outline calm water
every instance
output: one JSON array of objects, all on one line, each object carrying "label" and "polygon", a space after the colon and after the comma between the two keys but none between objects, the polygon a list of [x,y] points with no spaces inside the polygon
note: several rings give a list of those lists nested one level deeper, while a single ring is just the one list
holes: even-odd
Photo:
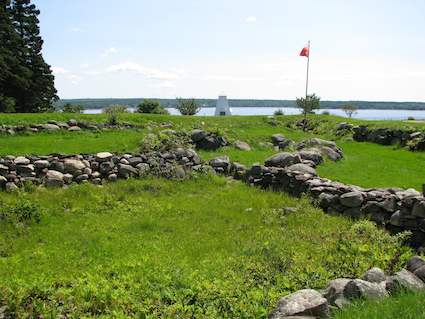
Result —
[{"label": "calm water", "polygon": [[[415,119],[425,119],[425,111],[401,110],[378,110],[371,109],[367,110],[358,110],[357,114],[352,117],[367,120],[405,120],[409,117],[413,117]],[[275,111],[279,109],[274,107],[261,107],[257,108],[253,107],[235,107],[231,109],[233,115],[273,115]],[[320,109],[315,113],[321,113],[326,111],[333,115],[346,116],[342,110],[334,109]],[[215,108],[202,108],[197,115],[202,116],[213,116],[214,114]],[[290,115],[299,114],[300,110],[296,108],[281,108],[285,115]],[[96,114],[101,113],[101,109],[86,109],[84,113],[91,114]],[[173,115],[177,115],[181,114],[175,109],[171,108],[167,110]],[[134,108],[129,110],[134,111]]]}]

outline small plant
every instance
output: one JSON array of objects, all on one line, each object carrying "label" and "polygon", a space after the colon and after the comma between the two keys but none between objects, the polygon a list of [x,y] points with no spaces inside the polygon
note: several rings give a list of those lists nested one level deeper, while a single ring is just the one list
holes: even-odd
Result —
[{"label": "small plant", "polygon": [[84,107],[80,105],[74,105],[70,103],[66,103],[63,108],[63,113],[83,113],[84,109]]},{"label": "small plant", "polygon": [[346,114],[349,118],[352,118],[353,115],[357,113],[357,109],[354,105],[350,104],[343,104],[341,108]]},{"label": "small plant", "polygon": [[41,215],[39,206],[26,199],[21,199],[14,205],[1,205],[2,214],[0,212],[0,220],[5,220],[10,222],[14,224],[19,223],[25,223],[33,221],[39,223],[41,219]]},{"label": "small plant", "polygon": [[280,109],[277,109],[274,113],[275,116],[280,116],[284,115],[284,114],[283,110],[279,108]]},{"label": "small plant", "polygon": [[177,108],[182,115],[193,115],[197,114],[200,110],[200,108],[196,102],[195,99],[183,99],[179,98],[177,99],[178,103]]},{"label": "small plant", "polygon": [[169,114],[169,112],[161,105],[159,101],[145,99],[143,102],[138,105],[137,110],[138,113],[142,113],[159,114]]},{"label": "small plant", "polygon": [[328,111],[324,111],[320,114],[328,116],[330,115],[330,112]]},{"label": "small plant", "polygon": [[413,121],[416,119],[412,116],[410,116],[406,119],[409,121]]},{"label": "small plant", "polygon": [[316,96],[316,94],[311,94],[313,95],[308,95],[304,98],[298,98],[296,99],[296,103],[297,107],[301,109],[304,117],[303,123],[303,129],[305,132],[307,121],[307,115],[309,114],[313,114],[315,109],[319,109],[320,107],[320,97]]},{"label": "small plant", "polygon": [[123,105],[112,105],[102,110],[102,112],[108,115],[107,124],[112,125],[118,125],[119,123],[119,115],[124,113],[128,113],[128,109],[127,106]]}]

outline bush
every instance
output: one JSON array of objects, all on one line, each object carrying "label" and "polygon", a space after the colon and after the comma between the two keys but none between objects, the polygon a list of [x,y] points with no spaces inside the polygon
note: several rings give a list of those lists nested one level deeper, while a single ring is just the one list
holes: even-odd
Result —
[{"label": "bush", "polygon": [[341,108],[346,114],[349,118],[352,118],[353,115],[357,113],[357,109],[354,105],[350,104],[343,104]]},{"label": "bush", "polygon": [[128,113],[128,109],[127,106],[123,105],[112,105],[102,110],[102,112],[108,115],[107,123],[110,125],[118,125],[119,123],[119,115],[124,113]]},{"label": "bush", "polygon": [[328,111],[324,111],[320,114],[325,115],[330,115],[330,112]]},{"label": "bush", "polygon": [[41,219],[40,207],[30,201],[25,199],[21,199],[17,204],[4,206],[1,207],[2,213],[0,213],[0,220],[4,220],[14,223],[12,224],[20,223],[24,223],[33,221],[39,223]]},{"label": "bush", "polygon": [[66,113],[83,113],[84,109],[84,107],[80,105],[74,105],[70,103],[66,103],[63,108],[63,112]]},{"label": "bush", "polygon": [[284,115],[284,113],[282,109],[279,109],[275,111],[274,114],[276,116],[280,116]]},{"label": "bush", "polygon": [[169,114],[169,112],[161,105],[159,101],[149,100],[146,99],[141,103],[138,105],[137,110],[138,113],[142,113],[159,114]]},{"label": "bush", "polygon": [[410,116],[409,116],[407,120],[412,121],[416,120],[415,119],[414,117]]},{"label": "bush", "polygon": [[178,100],[177,98],[178,103],[177,107],[176,107],[182,115],[193,115],[197,114],[200,110],[200,108],[196,102],[195,99],[183,99],[179,98]]}]

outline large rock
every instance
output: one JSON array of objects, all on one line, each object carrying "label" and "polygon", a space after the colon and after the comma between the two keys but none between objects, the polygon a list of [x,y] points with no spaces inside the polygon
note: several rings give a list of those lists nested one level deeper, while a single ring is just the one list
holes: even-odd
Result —
[{"label": "large rock", "polygon": [[250,151],[251,149],[250,145],[247,143],[243,141],[238,140],[234,142],[235,148],[240,149],[238,150]]},{"label": "large rock", "polygon": [[99,152],[101,153],[97,153],[95,158],[97,162],[106,162],[111,160],[113,155],[112,153],[108,152]]},{"label": "large rock", "polygon": [[365,298],[367,299],[388,297],[388,292],[386,291],[385,282],[381,283],[373,283],[360,279],[354,279],[349,282],[345,287],[344,292],[344,297],[348,299],[353,299]]},{"label": "large rock", "polygon": [[310,166],[304,164],[298,163],[300,164],[295,164],[288,167],[287,170],[290,171],[294,172],[298,172],[302,174],[308,174],[313,176],[317,176],[317,173],[315,169]]},{"label": "large rock", "polygon": [[300,157],[299,154],[294,154],[286,152],[282,152],[275,155],[265,160],[265,166],[272,167],[285,167],[302,162]]},{"label": "large rock", "polygon": [[44,183],[46,187],[62,187],[64,184],[64,174],[63,174],[60,172],[52,170],[50,170],[46,172]]},{"label": "large rock", "polygon": [[120,177],[127,178],[135,176],[138,176],[139,172],[139,170],[135,168],[130,165],[123,164],[119,164],[118,167],[118,174]]},{"label": "large rock", "polygon": [[294,293],[281,299],[280,300],[276,308],[269,314],[269,319],[281,319],[286,318],[292,316],[310,316],[314,317],[325,318],[329,316],[329,306],[327,300],[318,292],[314,290],[308,289],[304,289],[306,290],[301,290]]},{"label": "large rock", "polygon": [[21,156],[19,156],[14,159],[14,163],[17,165],[26,165],[30,164],[30,160],[28,158]]},{"label": "large rock", "polygon": [[198,129],[194,129],[191,134],[191,138],[195,143],[200,141],[204,139],[208,134],[208,133],[202,130]]},{"label": "large rock", "polygon": [[352,208],[361,206],[363,202],[363,196],[361,192],[353,191],[355,192],[344,193],[346,194],[341,195],[340,200],[341,204],[347,207],[351,207]]},{"label": "large rock", "polygon": [[408,261],[406,267],[407,270],[413,273],[420,268],[424,266],[425,266],[425,260],[423,259],[419,256],[412,256]]},{"label": "large rock", "polygon": [[325,298],[326,298],[331,305],[336,306],[340,308],[347,303],[347,301],[344,296],[344,292],[345,286],[352,280],[350,279],[341,278],[330,281],[322,293],[324,297]]},{"label": "large rock", "polygon": [[379,268],[375,267],[365,272],[365,273],[363,276],[363,280],[374,283],[380,283],[386,280],[386,276],[384,272],[384,271]]},{"label": "large rock", "polygon": [[78,171],[82,171],[86,166],[81,160],[75,159],[65,159],[64,162],[64,171],[67,173],[69,173],[73,174]]},{"label": "large rock", "polygon": [[58,125],[54,124],[45,124],[41,126],[42,129],[46,130],[55,131],[53,130],[58,130],[61,128]]},{"label": "large rock", "polygon": [[303,150],[300,152],[299,153],[300,157],[304,160],[308,160],[313,162],[316,165],[318,165],[323,162],[323,158],[320,152],[321,151],[319,151],[315,149],[312,149],[308,150]]},{"label": "large rock", "polygon": [[421,290],[425,289],[425,285],[423,281],[415,275],[407,270],[403,269],[395,274],[395,275],[388,278],[386,282],[386,289],[391,293],[399,291],[414,291]]},{"label": "large rock", "polygon": [[50,166],[50,162],[47,160],[38,160],[34,162],[34,164],[35,168],[39,170],[47,168]]}]

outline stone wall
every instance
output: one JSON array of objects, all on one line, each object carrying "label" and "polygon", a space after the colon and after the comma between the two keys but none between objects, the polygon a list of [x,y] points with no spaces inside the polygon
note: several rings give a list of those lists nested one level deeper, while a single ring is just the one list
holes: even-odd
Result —
[{"label": "stone wall", "polygon": [[17,125],[0,125],[0,134],[7,134],[12,135],[22,133],[33,133],[55,131],[74,131],[89,130],[116,129],[134,129],[139,127],[134,125],[128,124],[124,124],[114,125],[99,123],[90,123],[71,119],[66,122],[60,122],[52,120],[45,124],[39,124]]},{"label": "stone wall", "polygon": [[346,123],[339,123],[337,129],[337,135],[348,131],[353,132],[353,140],[360,142],[370,142],[382,145],[392,145],[397,144],[401,146],[408,146],[409,149],[413,151],[421,151],[425,150],[425,132],[414,130],[415,129],[407,130],[384,128],[370,128],[364,125],[356,126]]},{"label": "stone wall", "polygon": [[389,277],[380,268],[373,268],[369,270],[359,279],[340,278],[330,281],[326,287],[322,290],[318,291],[311,289],[303,289],[280,299],[277,306],[269,315],[269,319],[304,319],[327,318],[329,317],[333,309],[340,309],[351,303],[351,301],[359,298],[368,299],[378,299],[387,297],[397,292],[406,291],[417,292],[425,289],[425,262],[422,258],[415,256],[408,261],[405,268]]},{"label": "stone wall", "polygon": [[170,178],[184,178],[187,173],[193,170],[200,170],[204,169],[200,158],[194,150],[179,148],[173,151],[165,152],[156,151],[144,153],[126,154],[121,155],[104,152],[93,154],[65,155],[33,156],[24,157],[6,156],[0,158],[0,187],[8,191],[13,191],[27,184],[44,185],[48,187],[60,187],[75,183],[86,183],[101,184],[106,181],[114,181],[118,179],[126,179],[132,177],[142,177],[150,174]]}]

